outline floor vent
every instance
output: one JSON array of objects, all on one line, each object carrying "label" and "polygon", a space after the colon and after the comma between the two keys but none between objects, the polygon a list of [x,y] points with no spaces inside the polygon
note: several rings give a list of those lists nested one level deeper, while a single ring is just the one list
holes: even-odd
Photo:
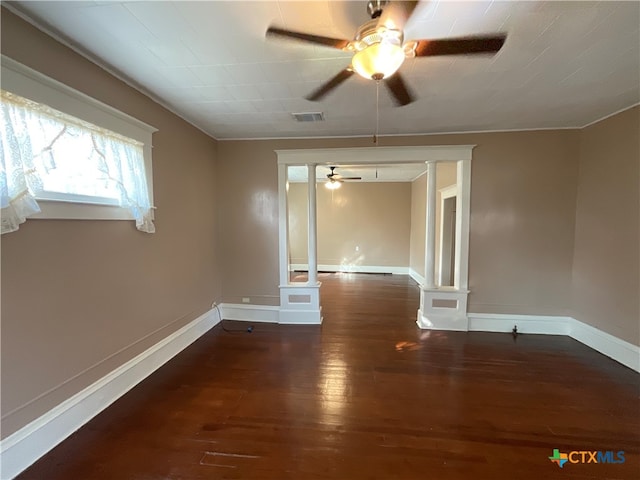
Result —
[{"label": "floor vent", "polygon": [[321,112],[303,112],[299,113],[292,113],[293,117],[299,122],[311,122],[324,121],[324,114]]}]

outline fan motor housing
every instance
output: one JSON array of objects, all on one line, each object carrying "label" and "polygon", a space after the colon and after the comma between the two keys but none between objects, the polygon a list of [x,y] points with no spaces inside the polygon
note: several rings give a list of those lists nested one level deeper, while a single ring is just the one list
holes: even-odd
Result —
[{"label": "fan motor housing", "polygon": [[353,46],[357,52],[373,44],[382,42],[384,40],[397,45],[402,45],[403,41],[403,32],[398,30],[389,30],[384,27],[380,28],[378,26],[378,21],[374,19],[365,23],[359,27],[356,33]]}]

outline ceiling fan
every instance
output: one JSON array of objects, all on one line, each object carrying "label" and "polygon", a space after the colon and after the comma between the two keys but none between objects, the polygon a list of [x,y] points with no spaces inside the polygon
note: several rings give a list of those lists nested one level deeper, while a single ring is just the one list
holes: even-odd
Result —
[{"label": "ceiling fan", "polygon": [[336,166],[330,166],[330,172],[327,176],[327,180],[325,186],[329,189],[336,189],[340,187],[342,182],[349,180],[361,180],[361,177],[344,177],[337,173],[335,173]]},{"label": "ceiling fan", "polygon": [[338,39],[288,30],[270,26],[266,33],[267,37],[281,37],[347,51],[354,53],[351,64],[305,98],[312,101],[319,100],[356,73],[367,79],[372,79],[377,82],[384,81],[397,105],[403,106],[415,101],[414,95],[411,94],[398,70],[406,58],[452,55],[493,54],[500,50],[506,39],[506,34],[484,35],[443,39],[428,39],[404,41],[404,26],[413,13],[418,3],[417,1],[369,0],[367,4],[367,10],[372,19],[358,27],[353,41]]}]

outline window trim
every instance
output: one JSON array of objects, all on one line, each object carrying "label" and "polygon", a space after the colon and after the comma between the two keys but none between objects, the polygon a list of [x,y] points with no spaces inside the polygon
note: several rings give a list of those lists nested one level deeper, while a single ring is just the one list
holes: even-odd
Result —
[{"label": "window trim", "polygon": [[[151,205],[154,205],[152,158],[152,136],[158,129],[45,75],[2,54],[1,59],[1,69],[2,89],[32,100],[109,130],[144,143],[143,152],[146,181]],[[110,205],[86,199],[80,199],[73,195],[58,200],[44,199],[35,192],[41,213],[28,217],[32,219],[67,219],[90,220],[133,220],[131,213],[125,208],[115,205]]]}]

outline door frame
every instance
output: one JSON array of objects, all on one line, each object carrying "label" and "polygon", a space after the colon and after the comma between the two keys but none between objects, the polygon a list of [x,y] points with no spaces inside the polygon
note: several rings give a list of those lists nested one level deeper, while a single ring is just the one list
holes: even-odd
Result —
[{"label": "door frame", "polygon": [[[278,171],[279,239],[280,323],[320,324],[322,320],[319,292],[320,284],[317,280],[317,215],[315,198],[316,186],[316,166],[321,165],[356,165],[379,164],[426,163],[431,176],[429,183],[434,182],[435,165],[439,162],[455,162],[457,166],[457,181],[458,193],[456,219],[456,241],[455,254],[456,264],[454,287],[447,287],[447,293],[455,292],[464,296],[464,302],[458,302],[459,308],[455,311],[456,318],[460,315],[462,307],[466,318],[466,296],[468,292],[468,257],[470,210],[471,162],[474,145],[439,145],[432,146],[367,147],[276,150]],[[309,177],[308,222],[309,241],[308,245],[309,279],[306,283],[290,282],[289,265],[288,215],[288,188],[287,167],[294,166],[308,166]],[[427,206],[425,254],[425,265],[433,265],[436,252],[434,241],[430,241],[429,229],[435,229],[435,218],[428,213],[434,211],[436,199],[435,188],[428,192],[426,202]],[[422,292],[432,295],[440,290],[434,286],[434,272],[425,271],[426,284],[421,286]],[[431,322],[425,320],[426,312],[421,300],[421,308],[418,312],[418,325],[422,328],[430,328]]]}]

